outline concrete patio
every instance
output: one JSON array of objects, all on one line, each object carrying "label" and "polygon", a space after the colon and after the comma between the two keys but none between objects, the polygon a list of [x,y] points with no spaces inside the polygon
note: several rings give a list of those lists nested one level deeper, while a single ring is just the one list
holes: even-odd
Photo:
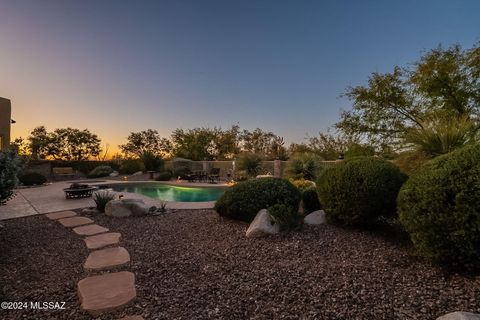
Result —
[{"label": "concrete patio", "polygon": [[[63,189],[69,187],[72,181],[63,181],[41,186],[29,188],[17,189],[15,197],[6,203],[6,205],[0,206],[0,220],[4,220],[21,217],[76,209],[96,206],[92,198],[70,199],[66,199]],[[213,208],[215,201],[201,202],[179,202],[167,201],[167,207],[173,209],[204,209]],[[227,186],[224,184],[219,184],[191,183],[183,181],[179,183],[175,181],[166,182],[150,181],[143,181],[140,183],[163,183],[180,186],[189,187],[212,187]],[[162,201],[138,194],[134,193],[122,192],[121,194],[128,199],[142,199],[147,205],[159,207]],[[91,182],[87,180],[83,180],[79,183],[87,183],[91,185],[134,183],[139,183],[140,181],[131,182],[127,181],[106,180]]]}]

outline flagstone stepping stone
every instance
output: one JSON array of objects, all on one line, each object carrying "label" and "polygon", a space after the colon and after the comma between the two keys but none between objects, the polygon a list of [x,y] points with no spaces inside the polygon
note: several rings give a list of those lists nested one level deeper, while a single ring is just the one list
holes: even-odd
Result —
[{"label": "flagstone stepping stone", "polygon": [[105,247],[111,245],[118,244],[121,234],[112,232],[113,233],[105,233],[87,237],[84,240],[88,249],[97,249]]},{"label": "flagstone stepping stone", "polygon": [[95,224],[90,224],[92,225],[83,226],[74,228],[73,231],[79,235],[85,236],[89,236],[101,233],[107,232],[110,230],[108,229]]},{"label": "flagstone stepping stone", "polygon": [[126,305],[136,297],[135,280],[134,274],[130,272],[124,271],[122,272],[112,273],[95,276],[91,276],[83,279],[78,282],[78,293],[82,309],[87,311],[91,314],[95,316],[105,312],[114,310]]},{"label": "flagstone stepping stone", "polygon": [[86,217],[82,217],[78,216],[79,217],[75,217],[65,218],[57,220],[58,221],[64,226],[67,227],[75,227],[94,223],[94,221]]},{"label": "flagstone stepping stone", "polygon": [[134,316],[127,316],[120,319],[118,320],[143,320],[145,319],[141,316],[136,315]]},{"label": "flagstone stepping stone", "polygon": [[87,259],[83,267],[87,270],[102,270],[114,267],[118,267],[126,264],[130,262],[130,256],[128,252],[125,248],[121,247],[113,247],[115,248],[110,248],[98,250],[91,252],[87,258]]},{"label": "flagstone stepping stone", "polygon": [[46,217],[52,220],[56,220],[59,219],[72,217],[77,215],[75,212],[71,211],[61,211],[63,212],[58,212],[46,214]]}]

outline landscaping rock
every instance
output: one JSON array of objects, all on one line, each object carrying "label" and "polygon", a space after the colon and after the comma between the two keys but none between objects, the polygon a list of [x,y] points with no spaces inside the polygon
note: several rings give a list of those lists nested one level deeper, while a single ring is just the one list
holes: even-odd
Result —
[{"label": "landscaping rock", "polygon": [[304,218],[304,222],[309,225],[318,225],[325,224],[327,221],[325,212],[322,210],[318,210],[313,212],[312,212],[309,214]]},{"label": "landscaping rock", "polygon": [[127,304],[136,297],[135,281],[135,277],[133,273],[123,271],[125,272],[112,273],[96,276],[88,277],[79,281],[78,286],[78,293],[80,300],[82,309],[87,311],[95,316],[105,312],[114,310]]},{"label": "landscaping rock", "polygon": [[121,247],[113,247],[115,248],[110,248],[99,250],[94,251],[90,253],[83,267],[87,270],[102,270],[121,266],[126,264],[130,262],[130,256],[128,252],[125,248]]},{"label": "landscaping rock", "polygon": [[88,236],[102,233],[107,232],[110,230],[106,228],[95,224],[91,224],[93,225],[82,226],[74,228],[73,230],[76,234],[81,235]]},{"label": "landscaping rock", "polygon": [[145,319],[141,316],[135,315],[137,316],[127,316],[120,319],[118,320],[143,320]]},{"label": "landscaping rock", "polygon": [[261,237],[270,234],[275,234],[279,233],[280,229],[279,225],[272,220],[266,209],[261,209],[257,214],[252,222],[246,232],[246,237]]},{"label": "landscaping rock", "polygon": [[110,232],[112,233],[107,233],[86,237],[84,240],[88,249],[97,249],[111,245],[118,244],[121,235],[122,234],[114,232]]},{"label": "landscaping rock", "polygon": [[105,214],[109,216],[117,217],[121,217],[145,215],[149,213],[150,207],[145,204],[142,200],[138,199],[124,199],[120,200],[113,200],[108,202],[105,208]]},{"label": "landscaping rock", "polygon": [[65,227],[75,227],[83,225],[95,223],[91,219],[84,217],[77,216],[79,217],[75,217],[65,218],[57,220],[59,222]]},{"label": "landscaping rock", "polygon": [[139,176],[143,175],[143,172],[142,171],[138,171],[132,174],[134,176]]},{"label": "landscaping rock", "polygon": [[95,207],[91,207],[89,208],[85,208],[81,210],[81,213],[84,214],[90,215],[99,213],[99,212]]},{"label": "landscaping rock", "polygon": [[480,314],[476,314],[468,312],[465,312],[458,311],[450,313],[437,318],[437,320],[480,320]]},{"label": "landscaping rock", "polygon": [[114,171],[108,175],[111,177],[116,177],[120,174],[119,173],[118,171]]}]

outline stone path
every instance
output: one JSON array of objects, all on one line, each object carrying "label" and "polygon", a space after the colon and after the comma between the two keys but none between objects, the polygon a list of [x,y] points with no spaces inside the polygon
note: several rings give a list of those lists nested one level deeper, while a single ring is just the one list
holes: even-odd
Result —
[{"label": "stone path", "polygon": [[[78,295],[80,300],[81,308],[86,311],[95,316],[111,311],[120,309],[128,304],[136,298],[135,276],[132,272],[126,271],[119,271],[115,272],[115,269],[124,267],[130,263],[130,256],[128,252],[125,248],[118,246],[122,234],[114,232],[108,232],[110,229],[94,224],[93,220],[78,215],[72,211],[63,211],[46,214],[47,218],[57,221],[65,227],[70,228],[79,236],[85,236],[84,240],[87,247],[91,251],[84,264],[84,269],[88,272],[96,272],[101,274],[88,276],[78,282]],[[143,320],[142,316],[128,316],[121,319],[124,320]],[[110,273],[102,273],[102,271],[106,271]]]}]

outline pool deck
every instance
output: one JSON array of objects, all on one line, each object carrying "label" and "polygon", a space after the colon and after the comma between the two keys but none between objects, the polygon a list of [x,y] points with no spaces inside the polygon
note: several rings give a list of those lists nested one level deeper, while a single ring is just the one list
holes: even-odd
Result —
[{"label": "pool deck", "polygon": [[[74,181],[65,181],[63,182],[57,182],[42,186],[37,187],[17,189],[16,196],[5,205],[0,205],[0,220],[2,220],[47,213],[96,206],[92,198],[72,199],[66,199],[63,189],[69,187]],[[221,183],[217,184],[197,183],[192,183],[184,181],[179,182],[175,181],[162,182],[156,181],[130,181],[104,180],[100,181],[97,179],[92,181],[86,180],[75,181],[91,185],[118,184],[127,184],[131,183],[135,184],[142,183],[161,183],[178,186],[191,187],[226,187],[229,185]],[[167,208],[176,209],[208,209],[213,208],[215,201],[201,202],[179,202],[167,201]],[[138,194],[134,193],[122,192],[124,199],[142,199],[147,205],[154,206],[160,206],[161,201]]]}]

